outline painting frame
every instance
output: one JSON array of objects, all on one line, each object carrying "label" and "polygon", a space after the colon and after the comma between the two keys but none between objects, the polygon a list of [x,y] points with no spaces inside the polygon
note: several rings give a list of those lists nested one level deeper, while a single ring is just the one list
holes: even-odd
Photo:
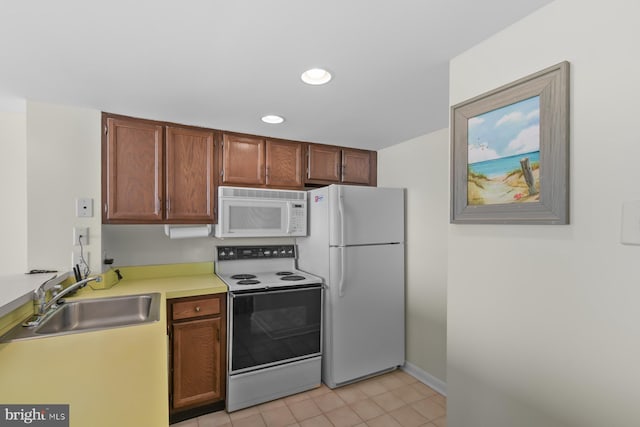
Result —
[{"label": "painting frame", "polygon": [[[560,225],[569,224],[569,82],[569,62],[565,61],[552,66],[451,107],[451,189],[450,224],[547,224]],[[539,97],[539,196],[537,201],[521,203],[468,204],[469,139],[469,120],[483,114],[509,106],[536,96]]]}]

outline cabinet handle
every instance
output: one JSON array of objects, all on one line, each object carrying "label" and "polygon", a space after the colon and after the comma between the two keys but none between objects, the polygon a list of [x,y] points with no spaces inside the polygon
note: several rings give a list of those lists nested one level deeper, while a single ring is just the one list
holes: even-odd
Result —
[{"label": "cabinet handle", "polygon": [[220,342],[220,328],[217,328],[217,341]]},{"label": "cabinet handle", "polygon": [[171,199],[169,198],[167,198],[166,204],[166,208],[167,212],[170,212],[171,210]]},{"label": "cabinet handle", "polygon": [[195,309],[196,312],[200,312],[201,308],[198,306],[196,306]]}]

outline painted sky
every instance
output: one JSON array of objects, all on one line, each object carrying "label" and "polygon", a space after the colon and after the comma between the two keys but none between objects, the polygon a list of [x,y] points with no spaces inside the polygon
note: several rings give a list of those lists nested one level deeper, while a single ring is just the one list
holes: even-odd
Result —
[{"label": "painted sky", "polygon": [[468,120],[468,163],[470,164],[539,150],[539,95],[477,116]]}]

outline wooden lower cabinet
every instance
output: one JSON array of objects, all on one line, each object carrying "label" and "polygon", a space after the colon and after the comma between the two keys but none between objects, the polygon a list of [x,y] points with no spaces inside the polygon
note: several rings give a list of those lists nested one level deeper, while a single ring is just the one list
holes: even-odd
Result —
[{"label": "wooden lower cabinet", "polygon": [[167,301],[170,360],[170,394],[169,399],[170,411],[173,421],[178,421],[176,414],[185,411],[195,415],[210,412],[224,407],[226,377],[226,303],[225,294],[172,299]]}]

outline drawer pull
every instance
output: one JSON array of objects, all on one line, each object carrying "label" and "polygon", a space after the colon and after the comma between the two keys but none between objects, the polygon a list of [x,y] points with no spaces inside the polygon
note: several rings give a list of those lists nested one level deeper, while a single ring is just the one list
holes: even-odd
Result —
[{"label": "drawer pull", "polygon": [[195,309],[196,312],[200,312],[200,310],[201,310],[199,306],[196,306]]}]

